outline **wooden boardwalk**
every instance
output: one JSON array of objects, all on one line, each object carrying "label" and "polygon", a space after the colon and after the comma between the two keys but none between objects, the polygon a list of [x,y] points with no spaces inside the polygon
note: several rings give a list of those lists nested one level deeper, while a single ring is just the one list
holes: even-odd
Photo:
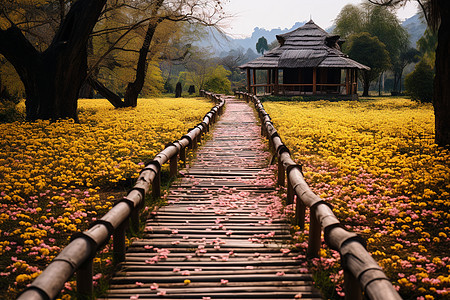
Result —
[{"label": "wooden boardwalk", "polygon": [[322,299],[320,293],[313,287],[311,275],[301,268],[295,253],[289,252],[287,243],[290,239],[289,228],[279,213],[280,203],[273,188],[269,183],[273,180],[267,167],[269,154],[265,151],[253,109],[243,101],[228,96],[224,113],[214,127],[211,138],[197,151],[197,158],[185,172],[184,176],[171,187],[168,198],[169,205],[162,208],[147,221],[144,237],[131,245],[119,272],[113,277],[106,299],[144,299],[165,297],[171,299],[287,299]]}]

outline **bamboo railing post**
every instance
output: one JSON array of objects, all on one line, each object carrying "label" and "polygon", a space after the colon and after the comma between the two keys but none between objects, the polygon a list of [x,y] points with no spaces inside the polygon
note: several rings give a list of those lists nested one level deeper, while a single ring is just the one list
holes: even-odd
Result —
[{"label": "bamboo railing post", "polygon": [[350,271],[345,268],[344,269],[344,282],[345,300],[363,300],[363,297],[361,287],[359,281]]},{"label": "bamboo railing post", "polygon": [[197,149],[198,145],[198,136],[194,137],[194,138],[192,142],[192,149],[195,149],[193,150]]},{"label": "bamboo railing post", "polygon": [[179,155],[180,155],[180,160],[184,161],[183,162],[184,167],[186,164],[186,149],[185,147],[181,147]]},{"label": "bamboo railing post", "polygon": [[315,207],[311,207],[310,212],[310,217],[309,236],[307,253],[307,257],[310,258],[314,258],[319,257],[319,252],[321,244],[321,226],[318,220],[317,219],[315,211]]},{"label": "bamboo railing post", "polygon": [[126,244],[125,246],[126,235],[126,231],[128,220],[126,220],[116,228],[113,234],[113,260],[114,264],[117,264],[125,260]]},{"label": "bamboo railing post", "polygon": [[178,169],[177,171],[178,165],[178,155],[175,155],[170,158],[170,177],[177,177],[178,173]]},{"label": "bamboo railing post", "polygon": [[137,233],[139,230],[139,222],[140,224],[139,217],[139,209],[137,208],[133,208],[130,215],[131,224],[131,228],[132,232]]},{"label": "bamboo railing post", "polygon": [[90,258],[80,266],[76,272],[77,290],[77,299],[84,300],[89,300],[93,299],[93,260],[94,259]]},{"label": "bamboo railing post", "polygon": [[155,175],[155,177],[152,183],[152,195],[153,199],[156,199],[160,198],[161,194],[161,171],[159,170]]},{"label": "bamboo railing post", "polygon": [[295,224],[299,226],[302,229],[304,229],[305,225],[306,209],[306,207],[302,201],[297,197],[295,212]]},{"label": "bamboo railing post", "polygon": [[285,186],[285,169],[282,161],[280,155],[278,155],[278,173],[277,184],[280,186]]},{"label": "bamboo railing post", "polygon": [[[294,194],[293,186],[288,176],[287,181],[287,205],[293,204],[294,202],[294,198],[295,192]],[[297,213],[296,214],[297,216]]]}]

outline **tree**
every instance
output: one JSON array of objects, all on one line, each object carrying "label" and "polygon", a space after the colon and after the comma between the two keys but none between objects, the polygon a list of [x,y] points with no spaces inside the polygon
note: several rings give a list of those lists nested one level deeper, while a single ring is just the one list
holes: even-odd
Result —
[{"label": "tree", "polygon": [[387,51],[383,43],[380,42],[377,37],[373,37],[368,33],[353,34],[348,38],[350,39],[347,52],[351,58],[371,68],[372,69],[360,72],[360,77],[363,83],[363,96],[368,96],[369,87],[371,82],[377,79],[380,73],[384,71],[390,67],[390,59]]},{"label": "tree", "polygon": [[408,93],[413,100],[417,100],[423,102],[432,102],[433,92],[433,84],[434,74],[432,69],[426,62],[422,61],[415,66],[415,70],[411,73],[406,76],[405,81],[405,87]]},{"label": "tree", "polygon": [[434,32],[428,28],[427,28],[423,35],[417,42],[417,47],[420,52],[422,56],[422,60],[424,61],[434,68],[435,65],[436,51],[438,41],[436,32]]},{"label": "tree", "polygon": [[208,79],[206,80],[205,85],[205,89],[211,92],[225,94],[229,93],[231,88],[231,83],[229,79],[227,78],[231,73],[231,72],[225,69],[222,65],[218,65],[211,73]]},{"label": "tree", "polygon": [[[220,0],[157,0],[153,1],[135,0],[115,0],[102,12],[107,0],[81,0],[73,1],[57,0],[15,1],[1,1],[0,30],[0,52],[15,68],[25,86],[27,119],[31,120],[42,119],[72,118],[77,120],[77,101],[80,88],[88,76],[93,85],[105,92],[106,96],[120,107],[125,103],[134,106],[145,81],[148,67],[148,55],[156,54],[149,51],[156,29],[163,21],[172,22],[184,21],[213,24],[222,18]],[[121,49],[125,51],[140,52],[135,67],[136,73],[133,81],[128,84],[125,90],[125,101],[118,95],[93,78],[101,61],[109,54],[118,48],[119,43],[127,43],[125,37],[136,29],[142,29],[145,25],[146,31],[140,49]],[[109,48],[92,66],[88,73],[87,47],[91,32],[101,16],[101,21],[108,23],[111,19],[107,16],[116,9],[126,10],[128,23],[115,28],[100,29],[96,34],[108,34],[112,32],[120,32],[119,37],[108,43]],[[32,30],[37,27],[44,29],[46,38],[54,27],[57,34],[46,44],[36,43]],[[39,12],[48,10],[54,13],[59,12],[58,16],[49,18]],[[70,9],[66,15],[66,7]],[[36,9],[36,3],[40,3]]]},{"label": "tree", "polygon": [[267,51],[269,49],[267,41],[264,36],[263,36],[259,38],[257,43],[256,46],[257,53],[262,53],[260,54],[264,55],[264,51]]},{"label": "tree", "polygon": [[[423,12],[430,29],[438,32],[438,44],[436,50],[435,75],[433,93],[433,103],[435,115],[435,140],[438,145],[446,147],[450,147],[450,87],[450,58],[450,1],[428,0],[416,0]],[[367,0],[373,3],[385,6],[398,6],[403,5],[409,0]]]},{"label": "tree", "polygon": [[[368,32],[372,36],[377,37],[385,46],[389,54],[390,60],[394,74],[394,91],[399,91],[399,85],[403,71],[406,57],[401,57],[407,52],[409,44],[409,37],[407,32],[401,25],[397,17],[392,11],[385,7],[366,4],[361,6],[347,5],[342,9],[335,22],[336,27],[334,31],[344,38],[348,38],[352,34],[364,32]],[[380,75],[380,86],[382,82],[381,78],[385,77]]]},{"label": "tree", "polygon": [[[221,12],[220,0],[209,1],[205,0],[172,0],[157,0],[151,2],[151,8],[147,8],[146,11],[150,11],[150,14],[146,32],[143,38],[142,46],[139,51],[139,56],[136,65],[135,77],[134,81],[127,84],[123,101],[120,96],[112,91],[95,79],[89,77],[89,81],[94,88],[111,102],[116,107],[135,107],[137,104],[137,99],[144,85],[147,72],[149,50],[157,30],[164,24],[170,23],[176,28],[175,22],[191,22],[200,24],[206,26],[215,26],[222,17],[220,15],[217,20],[215,16]],[[161,39],[153,47],[158,48],[161,43],[165,43],[169,40],[171,35],[160,35]],[[149,56],[156,55],[154,50]]]},{"label": "tree", "polygon": [[366,15],[363,9],[357,6],[350,4],[348,4],[343,7],[338,15],[335,20],[335,27],[334,32],[339,35],[346,40],[350,35],[360,33],[368,30],[364,28],[367,21]]},{"label": "tree", "polygon": [[419,51],[418,51],[414,48],[405,48],[400,51],[399,59],[395,61],[395,62],[392,69],[394,73],[394,79],[393,94],[401,94],[402,89],[401,85],[401,81],[403,73],[404,68],[409,64],[412,63],[417,63],[419,60]]},{"label": "tree", "polygon": [[26,98],[26,114],[28,120],[66,118],[72,118],[77,120],[77,102],[79,90],[85,79],[87,68],[87,43],[90,35],[100,15],[106,0],[80,0],[73,2],[67,14],[63,19],[48,47],[43,51],[36,48],[25,36],[21,28],[22,23],[17,23],[3,9],[3,18],[7,20],[7,25],[0,28],[0,52],[14,67],[25,86]]}]

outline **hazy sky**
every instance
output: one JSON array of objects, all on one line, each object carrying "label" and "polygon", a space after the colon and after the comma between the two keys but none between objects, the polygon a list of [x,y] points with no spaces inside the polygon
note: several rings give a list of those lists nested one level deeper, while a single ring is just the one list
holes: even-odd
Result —
[{"label": "hazy sky", "polygon": [[[331,26],[334,20],[342,8],[347,4],[359,4],[365,0],[224,0],[224,10],[235,17],[228,21],[226,32],[232,34],[235,38],[246,37],[250,36],[255,27],[270,29],[275,28],[290,28],[297,22],[308,21],[311,17],[316,24],[325,29]],[[406,7],[398,10],[397,15],[401,21],[418,13],[415,1],[411,1]]]}]

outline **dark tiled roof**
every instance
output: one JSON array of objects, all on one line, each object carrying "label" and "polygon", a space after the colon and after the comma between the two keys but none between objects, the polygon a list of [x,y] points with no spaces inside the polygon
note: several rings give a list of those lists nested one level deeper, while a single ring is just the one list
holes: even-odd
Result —
[{"label": "dark tiled roof", "polygon": [[293,31],[276,36],[280,46],[267,52],[262,56],[239,67],[241,68],[293,68],[316,67],[345,68],[370,69],[370,68],[349,58],[340,51],[339,42],[339,36],[335,35],[331,35],[318,26],[311,20],[303,26]]}]

